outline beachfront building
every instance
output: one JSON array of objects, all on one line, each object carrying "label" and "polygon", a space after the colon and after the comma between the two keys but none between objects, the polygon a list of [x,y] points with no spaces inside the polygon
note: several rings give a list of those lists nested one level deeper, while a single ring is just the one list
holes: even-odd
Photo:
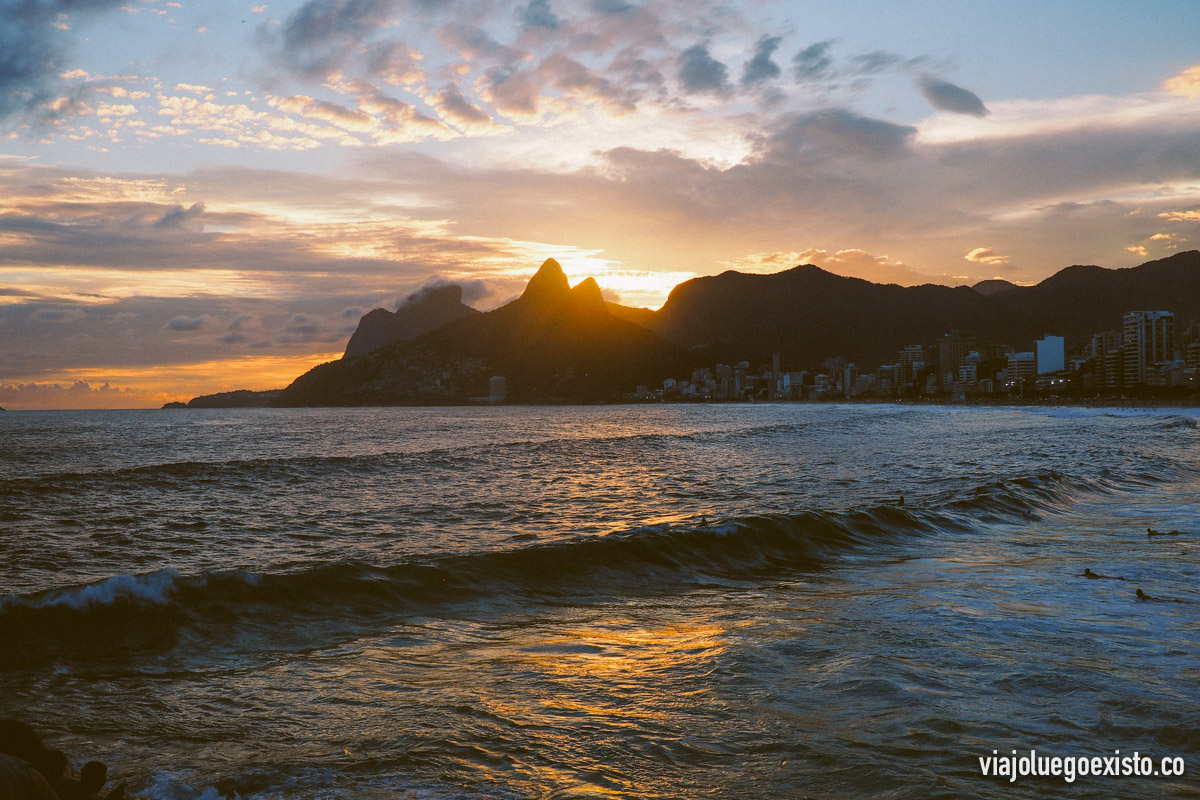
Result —
[{"label": "beachfront building", "polygon": [[1124,386],[1129,387],[1137,385],[1151,385],[1157,383],[1157,365],[1173,361],[1175,353],[1174,328],[1174,313],[1167,311],[1133,311],[1126,314],[1123,319],[1124,367]]},{"label": "beachfront building", "polygon": [[1036,369],[1038,375],[1043,375],[1061,372],[1065,369],[1065,339],[1061,336],[1047,335],[1036,341]]},{"label": "beachfront building", "polygon": [[1021,387],[1024,379],[1035,375],[1036,365],[1036,357],[1034,352],[1015,352],[1007,354],[1007,382],[1009,387]]}]

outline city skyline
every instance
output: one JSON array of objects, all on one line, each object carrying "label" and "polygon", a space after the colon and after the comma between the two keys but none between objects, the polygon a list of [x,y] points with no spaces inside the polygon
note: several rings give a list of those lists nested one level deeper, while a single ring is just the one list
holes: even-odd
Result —
[{"label": "city skyline", "polygon": [[340,352],[361,315],[431,283],[458,281],[475,307],[495,308],[518,294],[530,264],[553,254],[574,282],[591,274],[611,301],[656,308],[682,280],[732,269],[772,273],[801,262],[876,282],[957,284],[995,278],[1032,284],[1075,262],[1125,268],[1192,247],[1200,230],[1200,170],[1193,153],[1200,131],[1200,56],[1189,33],[1200,13],[1193,3],[920,4],[901,11],[863,2],[827,9],[803,3],[703,3],[533,0],[519,5],[388,0],[203,4],[95,0],[9,1],[0,24],[0,43],[10,55],[0,73],[0,404],[18,407],[152,406],[212,391],[273,388]]}]

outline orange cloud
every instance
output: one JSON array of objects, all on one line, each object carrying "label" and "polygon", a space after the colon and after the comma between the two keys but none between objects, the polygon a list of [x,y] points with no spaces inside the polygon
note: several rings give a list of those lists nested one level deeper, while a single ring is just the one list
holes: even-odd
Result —
[{"label": "orange cloud", "polygon": [[1161,88],[1169,93],[1180,96],[1192,98],[1200,98],[1200,66],[1193,66],[1185,70],[1178,75],[1164,81]]},{"label": "orange cloud", "polygon": [[996,252],[993,248],[980,247],[972,250],[966,254],[965,259],[972,262],[977,263],[995,266],[1005,266],[1009,264],[1009,257]]}]

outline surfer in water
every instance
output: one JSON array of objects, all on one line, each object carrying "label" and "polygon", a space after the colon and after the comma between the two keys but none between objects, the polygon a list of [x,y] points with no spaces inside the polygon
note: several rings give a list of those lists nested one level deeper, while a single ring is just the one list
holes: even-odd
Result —
[{"label": "surfer in water", "polygon": [[1147,537],[1162,536],[1177,536],[1182,535],[1182,532],[1178,530],[1166,531],[1160,531],[1147,527]]},{"label": "surfer in water", "polygon": [[1115,576],[1109,576],[1096,573],[1089,568],[1085,568],[1085,570],[1077,576],[1091,579],[1107,579],[1120,580],[1124,581],[1125,577]]}]

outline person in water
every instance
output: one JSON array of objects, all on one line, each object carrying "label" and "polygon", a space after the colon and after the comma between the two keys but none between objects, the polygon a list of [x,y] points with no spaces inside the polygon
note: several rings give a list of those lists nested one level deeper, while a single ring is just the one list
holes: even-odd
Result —
[{"label": "person in water", "polygon": [[1089,568],[1085,568],[1084,572],[1078,576],[1090,579],[1106,579],[1125,580],[1125,577],[1115,576],[1109,576],[1096,573]]}]

